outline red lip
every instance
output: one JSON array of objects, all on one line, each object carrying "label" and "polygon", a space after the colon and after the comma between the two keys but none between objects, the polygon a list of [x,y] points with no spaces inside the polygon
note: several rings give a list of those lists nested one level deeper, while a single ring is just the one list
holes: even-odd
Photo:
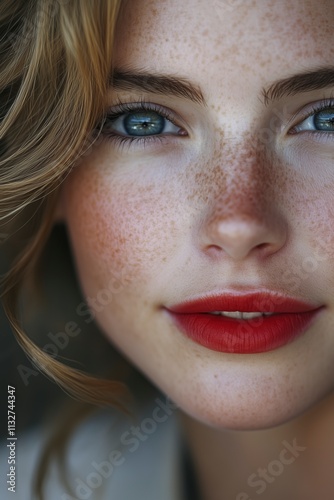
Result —
[{"label": "red lip", "polygon": [[[245,354],[265,352],[278,348],[290,342],[295,338],[305,332],[323,307],[317,306],[273,292],[254,292],[246,294],[240,294],[230,293],[222,295],[208,296],[172,306],[167,309],[173,320],[183,333],[199,344],[213,350],[220,352]],[[269,312],[274,314],[270,316],[265,316],[249,319],[238,319],[210,314],[215,311]]]}]

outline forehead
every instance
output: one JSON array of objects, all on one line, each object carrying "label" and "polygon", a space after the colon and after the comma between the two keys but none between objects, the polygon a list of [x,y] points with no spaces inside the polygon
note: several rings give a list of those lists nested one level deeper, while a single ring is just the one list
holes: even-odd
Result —
[{"label": "forehead", "polygon": [[[221,82],[228,80],[230,85],[240,84],[240,72],[252,73],[254,78],[258,76],[262,83],[269,69],[271,78],[282,77],[282,72],[291,73],[292,69],[306,69],[321,64],[333,64],[334,49],[332,24],[334,17],[334,2],[330,0],[270,0],[166,0],[125,0],[117,31],[115,52],[116,66],[126,65],[164,72],[166,68],[176,73],[190,77],[194,75],[196,81],[208,81],[220,74]],[[205,68],[205,74],[200,75],[199,69]]]}]

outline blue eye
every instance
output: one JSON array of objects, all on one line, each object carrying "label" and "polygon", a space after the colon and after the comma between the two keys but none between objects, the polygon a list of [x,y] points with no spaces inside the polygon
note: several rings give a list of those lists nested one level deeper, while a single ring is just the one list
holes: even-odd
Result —
[{"label": "blue eye", "polygon": [[123,142],[127,140],[138,140],[155,136],[166,135],[185,135],[185,131],[174,123],[173,119],[168,111],[155,105],[148,105],[141,103],[139,104],[119,104],[115,110],[110,112],[106,117],[103,127],[103,134],[113,139],[122,139]]},{"label": "blue eye", "polygon": [[160,134],[164,131],[165,127],[165,118],[158,114],[154,112],[144,111],[139,112],[131,113],[123,117],[117,119],[113,124],[114,128],[119,124],[123,128],[125,133],[129,135],[139,136],[143,136]]},{"label": "blue eye", "polygon": [[313,109],[311,114],[304,120],[298,125],[294,127],[294,132],[311,131],[319,132],[320,131],[324,132],[333,133],[334,131],[334,107],[328,106],[328,102],[326,107],[322,107],[317,109]]}]

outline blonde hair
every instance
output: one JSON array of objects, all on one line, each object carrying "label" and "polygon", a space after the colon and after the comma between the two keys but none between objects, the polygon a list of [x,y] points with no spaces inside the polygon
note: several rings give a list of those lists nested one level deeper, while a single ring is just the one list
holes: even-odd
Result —
[{"label": "blonde hair", "polygon": [[2,36],[0,42],[0,168],[0,217],[3,227],[12,232],[16,256],[3,280],[2,298],[5,311],[17,340],[33,363],[72,396],[82,401],[99,405],[111,404],[127,413],[125,402],[128,395],[126,385],[118,381],[99,379],[63,364],[39,348],[23,331],[18,318],[18,306],[23,283],[33,274],[51,230],[60,185],[81,156],[91,145],[98,135],[92,133],[103,116],[106,96],[112,68],[113,34],[120,7],[120,0],[86,0],[82,2],[67,0],[3,0],[0,4],[0,22]]}]

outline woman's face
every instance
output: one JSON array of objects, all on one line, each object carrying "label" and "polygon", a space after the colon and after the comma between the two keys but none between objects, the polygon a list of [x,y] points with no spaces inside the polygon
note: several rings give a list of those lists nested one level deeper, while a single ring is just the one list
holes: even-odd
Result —
[{"label": "woman's face", "polygon": [[[105,123],[103,138],[69,175],[62,193],[64,219],[69,231],[80,280],[91,311],[80,307],[77,311],[88,323],[94,317],[111,342],[189,415],[210,425],[238,429],[269,427],[292,419],[329,393],[334,387],[334,120],[330,106],[334,88],[334,73],[293,79],[294,87],[284,85],[276,93],[268,90],[276,81],[334,65],[333,4],[331,0],[264,1],[202,0],[138,0],[126,2],[117,30],[115,61],[118,76],[105,104],[112,117]],[[202,345],[185,335],[166,308],[206,295],[255,291],[265,289],[324,308],[300,337],[277,348],[249,353],[222,352]],[[155,78],[148,76],[175,78],[178,83]],[[257,328],[253,326],[249,335],[257,336]]]}]

